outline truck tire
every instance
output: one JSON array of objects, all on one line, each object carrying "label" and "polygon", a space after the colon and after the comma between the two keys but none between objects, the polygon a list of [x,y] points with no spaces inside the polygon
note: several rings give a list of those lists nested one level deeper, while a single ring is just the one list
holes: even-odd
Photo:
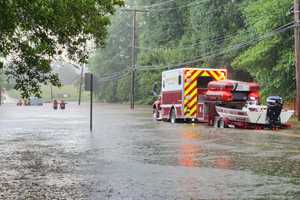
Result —
[{"label": "truck tire", "polygon": [[160,119],[160,113],[156,108],[154,109],[153,110],[153,118],[157,121],[161,120]]},{"label": "truck tire", "polygon": [[176,112],[174,108],[172,108],[170,114],[170,122],[173,124],[177,122],[176,116]]}]

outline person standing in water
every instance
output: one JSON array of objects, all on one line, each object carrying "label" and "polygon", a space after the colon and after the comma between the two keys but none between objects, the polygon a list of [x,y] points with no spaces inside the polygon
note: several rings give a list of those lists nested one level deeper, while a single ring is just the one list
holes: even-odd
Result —
[{"label": "person standing in water", "polygon": [[58,103],[56,99],[53,101],[53,109],[56,110],[57,110],[58,106]]},{"label": "person standing in water", "polygon": [[60,104],[60,109],[64,110],[65,108],[65,104],[66,104],[63,99],[62,101],[61,99]]}]

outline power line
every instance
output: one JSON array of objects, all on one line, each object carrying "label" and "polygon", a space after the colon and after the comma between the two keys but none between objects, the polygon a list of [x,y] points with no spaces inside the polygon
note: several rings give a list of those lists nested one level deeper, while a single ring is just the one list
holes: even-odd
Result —
[{"label": "power line", "polygon": [[72,84],[78,80],[79,80],[80,76],[81,75],[78,75],[75,77],[70,81]]},{"label": "power line", "polygon": [[[207,38],[203,39],[205,41],[200,41],[199,43],[178,47],[154,47],[150,48],[144,47],[135,47],[138,49],[149,51],[154,51],[165,48],[168,49],[179,49],[177,50],[185,49],[189,49],[191,47],[198,46],[200,44],[208,42],[218,42],[227,39],[231,39],[232,37],[237,35],[251,32],[253,30],[247,30],[243,32],[239,31],[233,33],[222,35],[215,37],[211,38]],[[262,18],[259,21],[265,20]],[[174,24],[172,23],[171,23],[167,25]],[[196,29],[192,29],[190,30],[194,30]],[[291,23],[293,23],[292,21]]]},{"label": "power line", "polygon": [[[170,3],[174,2],[176,0],[167,0],[169,1],[165,1],[163,2],[157,3],[150,5],[140,5],[136,6],[138,9],[145,8],[143,9],[156,7],[160,6]],[[127,6],[133,7],[135,5],[130,6],[130,5]]]},{"label": "power line", "polygon": [[[247,41],[242,42],[238,44],[236,44],[226,48],[219,52],[210,53],[201,57],[196,58],[192,60],[180,63],[175,64],[171,64],[164,66],[141,66],[137,68],[137,70],[142,71],[155,70],[159,70],[173,68],[180,66],[182,66],[192,64],[200,61],[206,58],[208,58],[218,56],[232,51],[241,49],[255,43],[262,41],[267,38],[271,37],[279,33],[285,32],[285,31],[294,27],[294,21],[289,23],[275,29],[272,31],[268,32],[263,35],[254,38],[254,39]],[[109,81],[118,80],[119,78],[129,74],[132,70],[129,68],[125,68],[124,70],[110,74],[110,75],[98,77],[97,81],[101,82],[105,82]]]},{"label": "power line", "polygon": [[135,48],[143,50],[148,51],[154,51],[162,49],[173,49],[180,50],[191,49],[195,47],[197,47],[202,44],[206,44],[212,42],[216,43],[222,41],[226,40],[227,39],[231,39],[235,36],[239,35],[240,34],[248,33],[251,31],[249,30],[242,32],[239,31],[234,33],[231,33],[223,36],[219,36],[211,39],[207,38],[207,40],[200,41],[199,43],[184,46],[176,47],[170,47],[172,48],[164,47],[153,48],[139,47],[137,47]]},{"label": "power line", "polygon": [[105,79],[109,79],[110,78],[118,75],[125,72],[129,71],[131,68],[127,67],[126,68],[120,71],[111,73],[112,74],[107,75],[97,76],[97,80]]},{"label": "power line", "polygon": [[[200,57],[193,59],[195,60],[180,63],[167,65],[168,66],[142,66],[137,69],[140,70],[155,70],[172,68],[176,67],[181,66],[192,64],[196,62],[198,62],[206,58],[218,56],[231,51],[238,50],[252,44],[263,40],[274,35],[285,31],[295,26],[294,25],[288,26],[287,27],[288,24],[285,25],[280,27],[259,37],[252,40],[240,43],[232,46],[220,52],[216,53],[209,54],[199,58]],[[290,24],[294,23],[292,22],[293,23],[288,23]]]},{"label": "power line", "polygon": [[[165,11],[184,8],[195,6],[199,4],[204,3],[211,1],[212,0],[203,0],[201,1],[194,1],[185,5],[172,7],[162,8],[155,8],[145,9],[147,12],[152,13],[150,12],[161,11]],[[131,9],[135,9],[135,8],[129,8]],[[139,8],[136,8],[136,10],[137,9]]]},{"label": "power line", "polygon": [[124,70],[123,73],[118,73],[120,74],[109,77],[100,79],[97,79],[97,82],[105,82],[117,80],[124,76],[128,75],[128,74],[132,72],[129,70]]},{"label": "power line", "polygon": [[[172,64],[165,66],[143,66],[139,68],[137,69],[142,71],[147,70],[157,70],[174,68],[180,66],[182,66],[192,64],[203,60],[207,58],[214,57],[221,55],[228,52],[241,49],[256,42],[258,42],[262,40],[261,38],[260,40],[256,40],[251,42],[247,42],[241,43],[237,45],[235,45],[229,48],[217,53],[209,54],[191,61],[184,62],[182,63]],[[294,27],[292,26],[287,28],[285,29],[288,29]],[[268,37],[270,37],[269,35]]]}]

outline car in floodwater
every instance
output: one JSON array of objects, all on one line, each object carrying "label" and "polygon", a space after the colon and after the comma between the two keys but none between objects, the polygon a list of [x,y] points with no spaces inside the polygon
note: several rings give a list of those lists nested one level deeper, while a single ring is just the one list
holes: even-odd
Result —
[{"label": "car in floodwater", "polygon": [[43,106],[43,102],[41,98],[37,97],[29,97],[29,102],[28,102],[30,106]]}]

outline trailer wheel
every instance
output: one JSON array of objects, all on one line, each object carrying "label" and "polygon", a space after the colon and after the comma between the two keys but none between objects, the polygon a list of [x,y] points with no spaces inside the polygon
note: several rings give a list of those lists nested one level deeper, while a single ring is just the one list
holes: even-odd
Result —
[{"label": "trailer wheel", "polygon": [[176,112],[174,108],[172,108],[170,114],[170,122],[173,124],[177,122],[176,116]]},{"label": "trailer wheel", "polygon": [[215,128],[219,128],[219,122],[220,118],[219,117],[215,117],[212,123],[212,124],[214,127]]},{"label": "trailer wheel", "polygon": [[219,128],[225,128],[225,124],[223,119],[221,117],[219,120]]},{"label": "trailer wheel", "polygon": [[223,118],[220,118],[218,123],[218,127],[221,128],[228,128],[228,125]]}]

